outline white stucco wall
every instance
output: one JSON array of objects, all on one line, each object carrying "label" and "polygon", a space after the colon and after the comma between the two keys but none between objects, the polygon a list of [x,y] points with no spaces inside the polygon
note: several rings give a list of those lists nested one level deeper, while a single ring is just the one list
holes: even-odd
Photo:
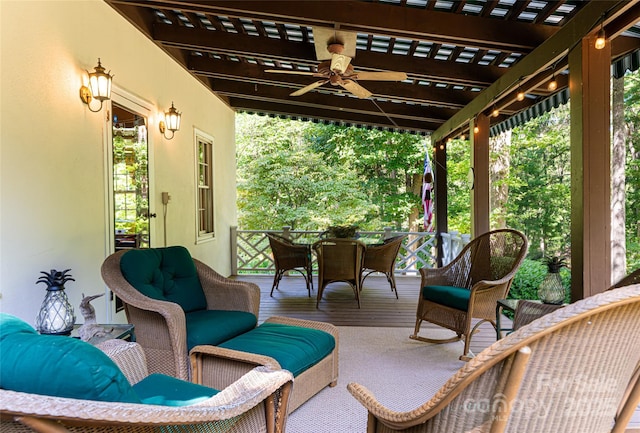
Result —
[{"label": "white stucco wall", "polygon": [[[167,245],[185,245],[193,254],[226,276],[230,271],[229,226],[236,223],[234,112],[223,103],[110,7],[100,0],[64,1],[44,1],[0,0],[0,311],[17,315],[32,324],[45,294],[44,285],[35,283],[41,270],[70,268],[75,281],[67,284],[67,294],[77,311],[82,296],[106,291],[100,275],[100,267],[108,252],[105,168],[105,147],[106,109],[94,114],[79,100],[79,89],[87,70],[92,70],[100,56],[103,66],[114,74],[114,85],[150,104],[154,117],[168,109],[172,101],[183,114],[181,129],[170,142],[162,137],[157,128],[157,118],[151,118],[149,142],[155,162],[151,176],[151,211],[158,214],[152,229],[152,246],[163,246],[161,191],[169,191],[171,198],[167,215]],[[195,176],[194,127],[204,131],[215,138],[216,240],[195,245]],[[107,320],[107,297],[93,301],[99,321]],[[114,321],[124,321],[120,314]]]}]

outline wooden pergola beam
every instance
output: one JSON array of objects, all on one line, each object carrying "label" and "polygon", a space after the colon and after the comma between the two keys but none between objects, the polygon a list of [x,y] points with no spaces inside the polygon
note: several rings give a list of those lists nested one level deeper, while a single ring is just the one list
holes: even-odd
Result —
[{"label": "wooden pergola beam", "polygon": [[437,142],[444,138],[481,112],[494,104],[510,89],[519,82],[520,78],[530,76],[550,67],[556,62],[565,57],[570,49],[578,44],[584,36],[597,30],[597,26],[603,15],[614,16],[631,7],[633,3],[623,0],[616,1],[595,1],[589,2],[577,13],[575,17],[547,40],[508,70],[505,74],[490,86],[484,90],[471,102],[446,122],[432,134],[432,141]]}]

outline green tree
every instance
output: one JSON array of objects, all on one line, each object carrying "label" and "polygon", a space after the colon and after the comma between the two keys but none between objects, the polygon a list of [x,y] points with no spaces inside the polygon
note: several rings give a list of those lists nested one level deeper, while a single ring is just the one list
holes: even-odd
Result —
[{"label": "green tree", "polygon": [[570,173],[569,110],[568,106],[562,106],[536,118],[513,130],[509,182],[509,199],[507,203],[507,226],[518,229],[527,234],[530,242],[530,255],[535,258],[541,257],[549,252],[565,252],[570,244]]},{"label": "green tree", "polygon": [[336,171],[320,154],[313,151],[305,137],[305,132],[313,124],[259,116],[239,115],[237,122],[237,157],[238,163],[237,180],[239,222],[242,229],[271,229],[289,226],[297,230],[314,230],[334,224],[358,224],[362,219],[362,215],[371,212],[372,208],[360,186],[360,180],[355,172],[347,170]]}]

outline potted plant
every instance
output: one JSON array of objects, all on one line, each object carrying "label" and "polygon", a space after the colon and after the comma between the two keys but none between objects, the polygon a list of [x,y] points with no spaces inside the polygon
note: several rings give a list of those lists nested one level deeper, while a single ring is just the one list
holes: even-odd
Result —
[{"label": "potted plant", "polygon": [[335,226],[330,226],[327,230],[329,237],[338,238],[356,238],[356,232],[359,226],[353,225],[337,225]]},{"label": "potted plant", "polygon": [[538,289],[538,297],[543,303],[554,304],[562,304],[565,299],[565,290],[559,272],[563,267],[567,267],[566,258],[561,256],[554,256],[552,257],[545,257],[544,262],[546,264],[548,272]]}]

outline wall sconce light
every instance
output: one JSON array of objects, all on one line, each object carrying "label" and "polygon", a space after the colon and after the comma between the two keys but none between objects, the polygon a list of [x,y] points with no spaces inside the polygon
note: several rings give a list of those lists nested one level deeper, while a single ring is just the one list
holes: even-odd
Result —
[{"label": "wall sconce light", "polygon": [[555,74],[552,75],[552,79],[548,84],[548,90],[552,91],[557,89],[557,82],[555,78]]},{"label": "wall sconce light", "polygon": [[604,48],[606,44],[606,35],[603,27],[601,24],[601,27],[597,34],[595,42],[595,49],[596,49],[600,50]]},{"label": "wall sconce light", "polygon": [[[104,100],[110,100],[112,79],[113,77],[110,72],[106,72],[105,68],[101,66],[100,58],[98,58],[98,65],[95,67],[93,72],[87,72],[89,77],[89,87],[83,85],[80,89],[80,97],[83,102],[88,105],[89,110],[93,112],[101,111]],[[94,111],[89,104],[93,99],[100,101],[100,107]]]},{"label": "wall sconce light", "polygon": [[[174,136],[175,132],[180,129],[181,113],[176,110],[172,101],[172,106],[165,114],[165,120],[159,122],[159,127],[160,131],[167,140],[171,140]],[[169,138],[165,133],[167,129],[172,133]]]}]

